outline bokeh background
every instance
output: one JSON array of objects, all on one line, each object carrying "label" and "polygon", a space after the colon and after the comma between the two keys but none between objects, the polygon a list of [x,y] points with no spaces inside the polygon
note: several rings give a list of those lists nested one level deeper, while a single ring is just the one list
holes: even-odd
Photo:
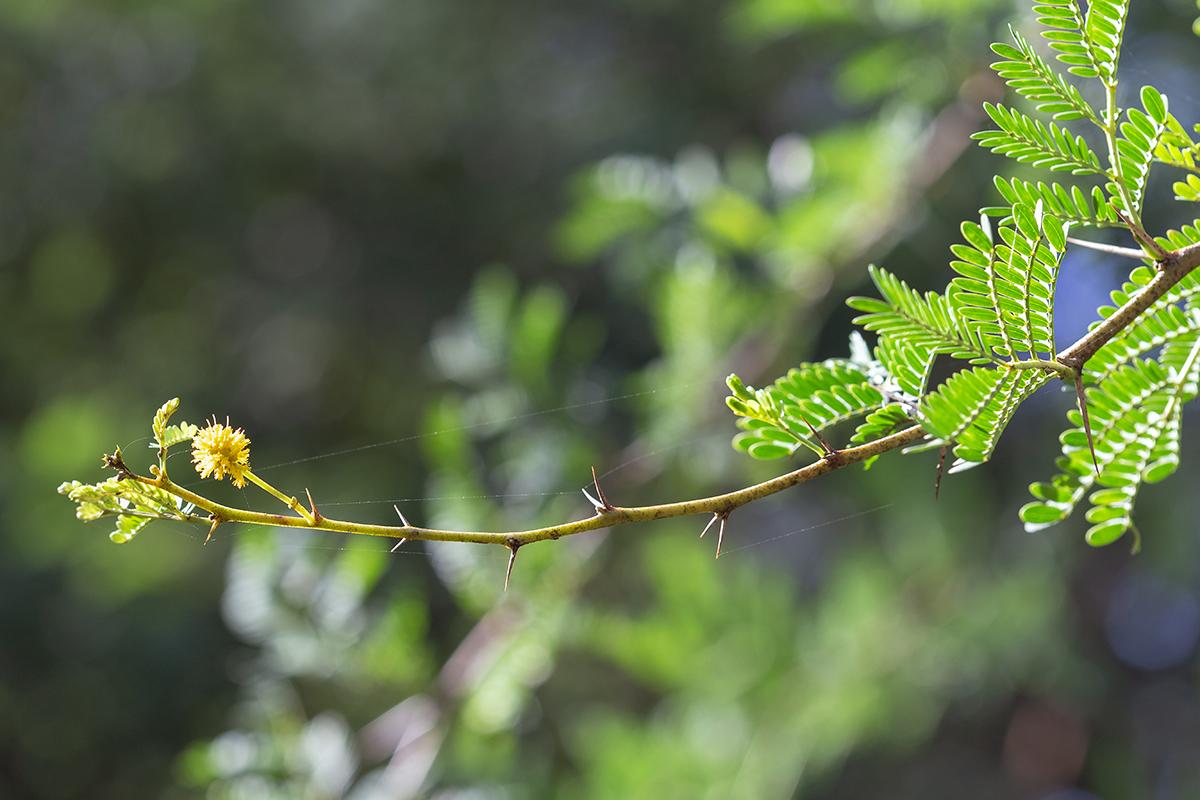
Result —
[{"label": "bokeh background", "polygon": [[[199,530],[157,522],[124,546],[109,542],[107,522],[78,523],[58,483],[101,480],[100,455],[118,445],[144,470],[152,412],[178,395],[184,420],[227,416],[250,434],[255,471],[291,494],[310,488],[326,515],[394,523],[394,502],[417,524],[478,529],[525,529],[582,515],[590,466],[619,505],[662,502],[728,490],[791,468],[738,457],[721,379],[732,370],[760,386],[798,362],[846,354],[849,294],[864,293],[871,260],[925,289],[943,286],[959,222],[996,200],[990,176],[1015,167],[970,145],[984,101],[1003,98],[987,44],[1033,24],[1029,8],[995,0],[340,0],[6,0],[0,8],[0,796],[7,798],[614,798],[1200,798],[1200,697],[1197,692],[1199,463],[1185,454],[1180,474],[1138,498],[1144,552],[1086,547],[1080,519],[1029,535],[1016,518],[1029,482],[1049,476],[1070,397],[1048,387],[1013,422],[992,463],[933,486],[936,454],[886,457],[870,470],[847,469],[736,512],[719,562],[698,518],[627,527],[523,549],[506,595],[503,548],[392,542],[223,526],[207,547]],[[1185,0],[1134,0],[1121,70],[1128,94],[1153,81],[1186,125],[1200,121],[1200,49]],[[1059,340],[1075,339],[1128,267],[1086,252],[1068,256],[1058,300]],[[1161,174],[1151,183],[1150,230],[1187,223]],[[208,484],[217,498],[267,511],[270,497]]]}]

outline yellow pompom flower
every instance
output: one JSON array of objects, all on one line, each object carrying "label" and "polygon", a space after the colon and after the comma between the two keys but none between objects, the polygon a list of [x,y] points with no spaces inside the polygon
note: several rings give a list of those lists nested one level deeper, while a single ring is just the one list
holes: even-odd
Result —
[{"label": "yellow pompom flower", "polygon": [[245,486],[246,476],[250,473],[249,458],[249,440],[242,429],[235,430],[230,426],[217,423],[214,419],[208,426],[197,432],[193,439],[193,462],[202,479],[214,475],[219,482],[228,474],[233,484],[240,488]]}]

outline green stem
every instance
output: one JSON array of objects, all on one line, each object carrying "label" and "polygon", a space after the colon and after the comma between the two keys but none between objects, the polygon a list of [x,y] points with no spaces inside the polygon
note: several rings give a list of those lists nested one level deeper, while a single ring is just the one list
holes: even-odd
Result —
[{"label": "green stem", "polygon": [[284,527],[298,527],[344,533],[424,540],[500,544],[511,549],[528,544],[624,524],[700,514],[726,515],[741,506],[849,465],[912,443],[926,434],[920,426],[912,426],[889,436],[857,447],[834,452],[807,466],[765,482],[733,492],[696,500],[632,508],[615,507],[601,511],[586,519],[554,526],[512,533],[466,532],[357,523],[323,517],[311,523],[297,517],[248,511],[221,505],[173,483],[165,475],[154,478],[132,475],[131,479],[160,488],[191,503],[212,515],[212,520]]},{"label": "green stem", "polygon": [[1119,112],[1116,106],[1116,92],[1117,84],[1114,79],[1112,82],[1104,81],[1106,94],[1105,124],[1101,126],[1107,143],[1110,163],[1112,170],[1110,174],[1116,185],[1126,213],[1133,222],[1140,225],[1140,213],[1134,204],[1124,181],[1117,142]]},{"label": "green stem", "polygon": [[1074,369],[1056,361],[1036,359],[1010,362],[998,362],[1002,368],[1020,370],[1036,369],[1056,372],[1064,380],[1073,380],[1077,373]]},{"label": "green stem", "polygon": [[[861,446],[828,453],[818,461],[774,479],[733,492],[692,501],[631,508],[614,507],[598,509],[593,517],[564,524],[513,533],[466,532],[346,522],[308,513],[295,499],[286,497],[247,470],[246,477],[296,511],[301,517],[253,512],[221,505],[173,483],[162,470],[151,466],[152,479],[130,473],[117,456],[115,466],[125,478],[163,489],[212,515],[205,523],[237,522],[409,539],[500,544],[512,550],[527,544],[628,523],[710,513],[722,519],[741,506],[833,471],[912,443],[926,435],[919,424]],[[1049,370],[1073,381],[1089,358],[1119,332],[1135,322],[1146,309],[1200,265],[1200,242],[1173,252],[1156,264],[1160,270],[1152,281],[1101,324],[1058,355],[1055,361],[1036,359],[1003,363],[1002,368]],[[195,515],[187,521],[203,522]]]},{"label": "green stem", "polygon": [[309,526],[312,526],[316,521],[313,515],[308,512],[298,501],[295,497],[288,497],[277,490],[269,484],[259,478],[248,469],[244,474],[249,480],[278,499],[302,517]]}]

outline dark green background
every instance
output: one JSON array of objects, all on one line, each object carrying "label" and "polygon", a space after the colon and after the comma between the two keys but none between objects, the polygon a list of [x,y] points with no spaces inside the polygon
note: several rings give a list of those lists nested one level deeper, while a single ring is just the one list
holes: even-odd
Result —
[{"label": "dark green background", "polygon": [[[500,596],[506,553],[462,545],[393,555],[374,541],[223,528],[206,548],[199,531],[155,523],[126,546],[108,542],[106,522],[79,524],[58,483],[101,480],[100,455],[119,444],[141,470],[153,410],[178,395],[185,420],[227,416],[250,434],[255,471],[290,494],[310,488],[326,515],[388,522],[395,500],[417,524],[514,530],[582,514],[579,491],[595,465],[615,503],[666,502],[734,488],[790,468],[734,455],[721,380],[731,370],[760,386],[799,361],[843,355],[852,314],[842,305],[876,261],[922,289],[941,286],[959,222],[995,200],[990,176],[1011,166],[970,146],[965,136],[986,124],[979,103],[1003,97],[986,44],[1033,23],[1027,7],[973,0],[595,0],[439,0],[96,2],[12,0],[0,6],[0,783],[3,798],[320,797],[1038,797],[1075,784],[1102,798],[1195,797],[1200,790],[1200,700],[1190,648],[1163,669],[1139,668],[1114,654],[1107,632],[1120,621],[1184,647],[1198,581],[1196,467],[1186,430],[1181,473],[1138,498],[1144,553],[1086,548],[1081,519],[1030,535],[1016,519],[1029,482],[1048,478],[1069,398],[1048,387],[1014,421],[991,465],[945,480],[935,506],[931,454],[886,458],[868,472],[849,469],[735,513],[720,562],[694,518],[522,549],[510,593]],[[1130,94],[1152,80],[1185,125],[1199,121],[1193,7],[1135,1],[1121,71]],[[1059,288],[1060,341],[1077,337],[1126,266],[1072,255]],[[1155,232],[1191,220],[1169,202],[1171,175],[1152,179],[1146,223]],[[267,511],[266,495],[206,484],[216,497]],[[397,742],[429,728],[423,739],[392,757]],[[183,455],[170,462],[180,482],[191,472]]]}]

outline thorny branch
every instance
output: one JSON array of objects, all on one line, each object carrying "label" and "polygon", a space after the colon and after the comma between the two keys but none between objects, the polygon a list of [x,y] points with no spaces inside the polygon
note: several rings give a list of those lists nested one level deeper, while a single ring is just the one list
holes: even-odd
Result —
[{"label": "thorny branch", "polygon": [[771,480],[729,493],[683,502],[628,508],[599,505],[594,515],[585,519],[553,526],[515,533],[449,531],[422,528],[408,524],[401,526],[376,525],[337,520],[322,516],[314,525],[296,516],[247,511],[219,504],[178,485],[160,472],[153,478],[130,474],[127,478],[160,488],[184,499],[223,522],[239,522],[420,540],[466,542],[502,545],[514,551],[523,545],[628,523],[702,514],[712,514],[725,517],[741,506],[812,479],[829,472],[915,442],[925,434],[919,426],[913,426],[884,438],[856,447],[832,452],[816,462]]},{"label": "thorny branch", "polygon": [[[858,447],[837,450],[823,441],[827,451],[817,462],[762,483],[729,493],[683,502],[628,508],[611,505],[592,473],[598,498],[589,497],[596,513],[583,520],[514,533],[452,531],[415,527],[396,509],[403,526],[372,525],[331,519],[319,514],[309,494],[312,511],[302,516],[261,513],[224,506],[173,483],[164,471],[151,467],[152,478],[133,474],[119,457],[106,457],[106,465],[117,470],[121,480],[134,480],[166,491],[209,513],[208,519],[195,518],[214,529],[223,522],[238,522],[397,538],[401,544],[408,540],[451,541],[502,545],[510,550],[506,587],[518,549],[528,544],[629,523],[703,514],[714,515],[705,531],[718,522],[722,539],[726,522],[733,511],[746,504],[852,464],[913,443],[927,435],[918,424]],[[1134,322],[1144,311],[1200,265],[1200,243],[1164,254],[1156,263],[1158,272],[1150,282],[1105,321],[1055,357],[1055,361],[1015,362],[1009,368],[1034,368],[1058,372],[1064,380],[1078,380],[1087,361],[1114,336]]]}]

